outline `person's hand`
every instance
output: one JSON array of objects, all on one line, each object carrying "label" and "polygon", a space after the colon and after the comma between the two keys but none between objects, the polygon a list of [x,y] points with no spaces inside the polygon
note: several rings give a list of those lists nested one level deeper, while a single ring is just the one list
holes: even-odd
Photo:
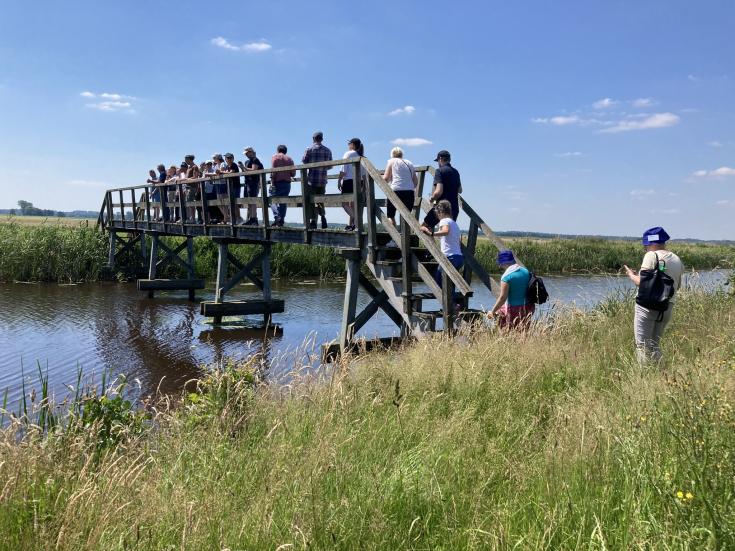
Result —
[{"label": "person's hand", "polygon": [[623,267],[625,271],[628,276],[635,275],[635,271],[634,271],[629,267],[627,265],[623,265]]},{"label": "person's hand", "polygon": [[496,312],[494,312],[491,310],[492,311],[488,311],[486,314],[488,318],[488,319],[492,319],[496,316]]},{"label": "person's hand", "polygon": [[431,236],[432,234],[430,229],[425,226],[421,226],[420,228],[421,232],[427,235]]}]

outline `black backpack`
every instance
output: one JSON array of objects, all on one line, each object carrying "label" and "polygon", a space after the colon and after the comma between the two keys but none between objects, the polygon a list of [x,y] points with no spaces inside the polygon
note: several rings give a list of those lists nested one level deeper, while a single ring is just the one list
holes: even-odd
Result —
[{"label": "black backpack", "polygon": [[538,277],[533,273],[531,271],[526,296],[527,302],[533,304],[543,304],[548,301],[549,296],[542,278]]},{"label": "black backpack", "polygon": [[668,308],[670,299],[674,296],[675,290],[674,281],[669,275],[665,273],[666,265],[665,261],[659,259],[656,253],[656,268],[652,270],[640,270],[640,282],[636,299],[636,303],[641,306],[659,312],[665,312]]}]

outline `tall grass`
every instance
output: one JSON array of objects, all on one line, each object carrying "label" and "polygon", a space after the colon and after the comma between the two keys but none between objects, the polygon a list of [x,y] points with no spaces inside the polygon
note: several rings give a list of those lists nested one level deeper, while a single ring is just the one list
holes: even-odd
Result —
[{"label": "tall grass", "polygon": [[[44,281],[64,283],[98,280],[103,275],[108,253],[108,239],[93,228],[87,220],[73,227],[51,222],[34,226],[23,225],[13,222],[0,224],[0,281]],[[526,238],[507,242],[525,264],[539,274],[560,273],[607,273],[619,271],[623,264],[638,266],[642,257],[642,249],[636,243],[588,238],[570,239],[530,240]],[[312,247],[295,244],[274,244],[273,249],[271,271],[275,278],[297,278],[310,277],[326,279],[342,276],[344,272],[344,262],[334,250],[322,247]],[[700,269],[735,266],[735,246],[673,243],[670,248],[681,256],[687,268]],[[198,277],[212,278],[216,275],[217,247],[210,239],[194,239],[196,273]],[[489,271],[497,273],[496,250],[487,240],[479,240],[476,256]],[[230,251],[243,262],[249,261],[260,249],[255,245],[234,245]],[[129,276],[134,263],[138,262],[141,273],[145,272],[142,259],[119,259],[117,268],[122,272],[118,277]],[[172,264],[159,272],[159,277],[186,277],[185,273],[178,264]],[[171,247],[181,242],[181,238],[167,237],[162,240]]]},{"label": "tall grass", "polygon": [[100,452],[97,432],[52,430],[46,438],[29,430],[19,444],[17,432],[7,429],[0,445],[0,549],[221,549],[362,548],[373,549],[558,548],[571,549],[687,548],[732,549],[735,545],[735,461],[735,297],[682,292],[664,342],[666,361],[661,367],[638,368],[632,348],[632,303],[614,299],[591,313],[568,311],[525,337],[482,330],[455,341],[425,340],[399,353],[368,354],[317,378],[293,374],[286,387],[262,384],[249,364],[213,372],[176,410],[160,410],[147,431],[121,430],[124,437]]}]

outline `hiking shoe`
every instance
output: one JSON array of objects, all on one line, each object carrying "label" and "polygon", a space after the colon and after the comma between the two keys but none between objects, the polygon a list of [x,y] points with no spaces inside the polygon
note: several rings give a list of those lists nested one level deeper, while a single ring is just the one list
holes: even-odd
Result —
[{"label": "hiking shoe", "polygon": [[354,231],[356,229],[354,225],[346,225],[344,229],[346,231]]},{"label": "hiking shoe", "polygon": [[327,221],[325,217],[323,215],[321,218],[321,228],[323,229],[327,229],[328,227]]}]

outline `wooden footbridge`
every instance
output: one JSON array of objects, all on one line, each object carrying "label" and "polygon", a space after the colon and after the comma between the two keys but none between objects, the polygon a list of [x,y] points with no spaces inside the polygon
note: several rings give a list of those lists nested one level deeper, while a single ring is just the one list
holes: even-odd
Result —
[{"label": "wooden footbridge", "polygon": [[[210,239],[218,245],[218,261],[214,301],[201,301],[201,314],[221,323],[222,316],[262,314],[266,322],[285,309],[284,301],[272,296],[270,261],[273,242],[335,248],[346,261],[346,280],[342,323],[338,341],[326,347],[328,355],[343,352],[357,343],[354,335],[379,311],[383,311],[400,329],[402,338],[420,337],[438,329],[437,320],[442,319],[442,330],[451,334],[458,319],[470,319],[480,314],[470,307],[473,276],[495,294],[499,287],[474,256],[480,230],[497,248],[504,248],[503,243],[467,202],[460,197],[460,208],[471,219],[463,249],[465,264],[460,274],[442,254],[435,240],[420,231],[419,215],[432,207],[422,196],[426,175],[433,176],[434,169],[426,166],[418,167],[419,185],[414,209],[407,209],[370,161],[364,157],[357,160],[341,160],[247,172],[248,176],[259,176],[261,184],[259,197],[225,199],[208,201],[204,186],[213,181],[226,184],[229,191],[238,174],[225,174],[175,183],[178,193],[175,201],[167,201],[166,184],[160,185],[163,204],[152,201],[151,184],[107,190],[97,223],[109,234],[109,266],[113,269],[124,253],[142,258],[148,268],[147,279],[138,279],[137,286],[151,297],[159,290],[188,290],[190,300],[194,300],[196,290],[204,288],[205,282],[195,277],[193,238]],[[336,168],[353,163],[354,174],[362,174],[362,183],[350,194],[315,195],[308,183],[308,170],[314,168]],[[355,204],[355,230],[319,229],[310,224],[319,208],[341,208],[346,201]],[[301,194],[282,197],[268,197],[268,173],[297,170]],[[302,209],[302,222],[297,225],[273,225],[269,219],[271,203]],[[241,301],[227,300],[227,294],[246,277],[262,292],[262,299]],[[244,265],[227,249],[234,244],[260,245],[260,253]],[[252,204],[262,209],[262,223],[255,225],[238,224],[240,209]],[[186,270],[187,279],[157,279],[158,271],[173,261]],[[386,199],[378,199],[375,192],[380,192],[395,205],[402,219],[398,227],[390,223],[384,210]],[[216,207],[229,214],[227,223],[213,223],[209,207]],[[361,287],[373,300],[360,312],[356,311],[358,292]],[[173,216],[153,217],[164,209],[178,209],[180,220],[174,221]],[[180,245],[171,247],[161,240],[162,236],[183,237]],[[197,223],[187,223],[186,215],[194,207],[202,218]],[[198,190],[197,201],[186,201],[186,186]],[[367,348],[395,340],[391,338],[361,343]],[[464,308],[455,311],[452,296],[456,290]],[[437,284],[433,275],[439,265],[443,271],[442,285]],[[440,309],[426,310],[423,303],[434,298]],[[398,247],[386,247],[391,239]]]}]

